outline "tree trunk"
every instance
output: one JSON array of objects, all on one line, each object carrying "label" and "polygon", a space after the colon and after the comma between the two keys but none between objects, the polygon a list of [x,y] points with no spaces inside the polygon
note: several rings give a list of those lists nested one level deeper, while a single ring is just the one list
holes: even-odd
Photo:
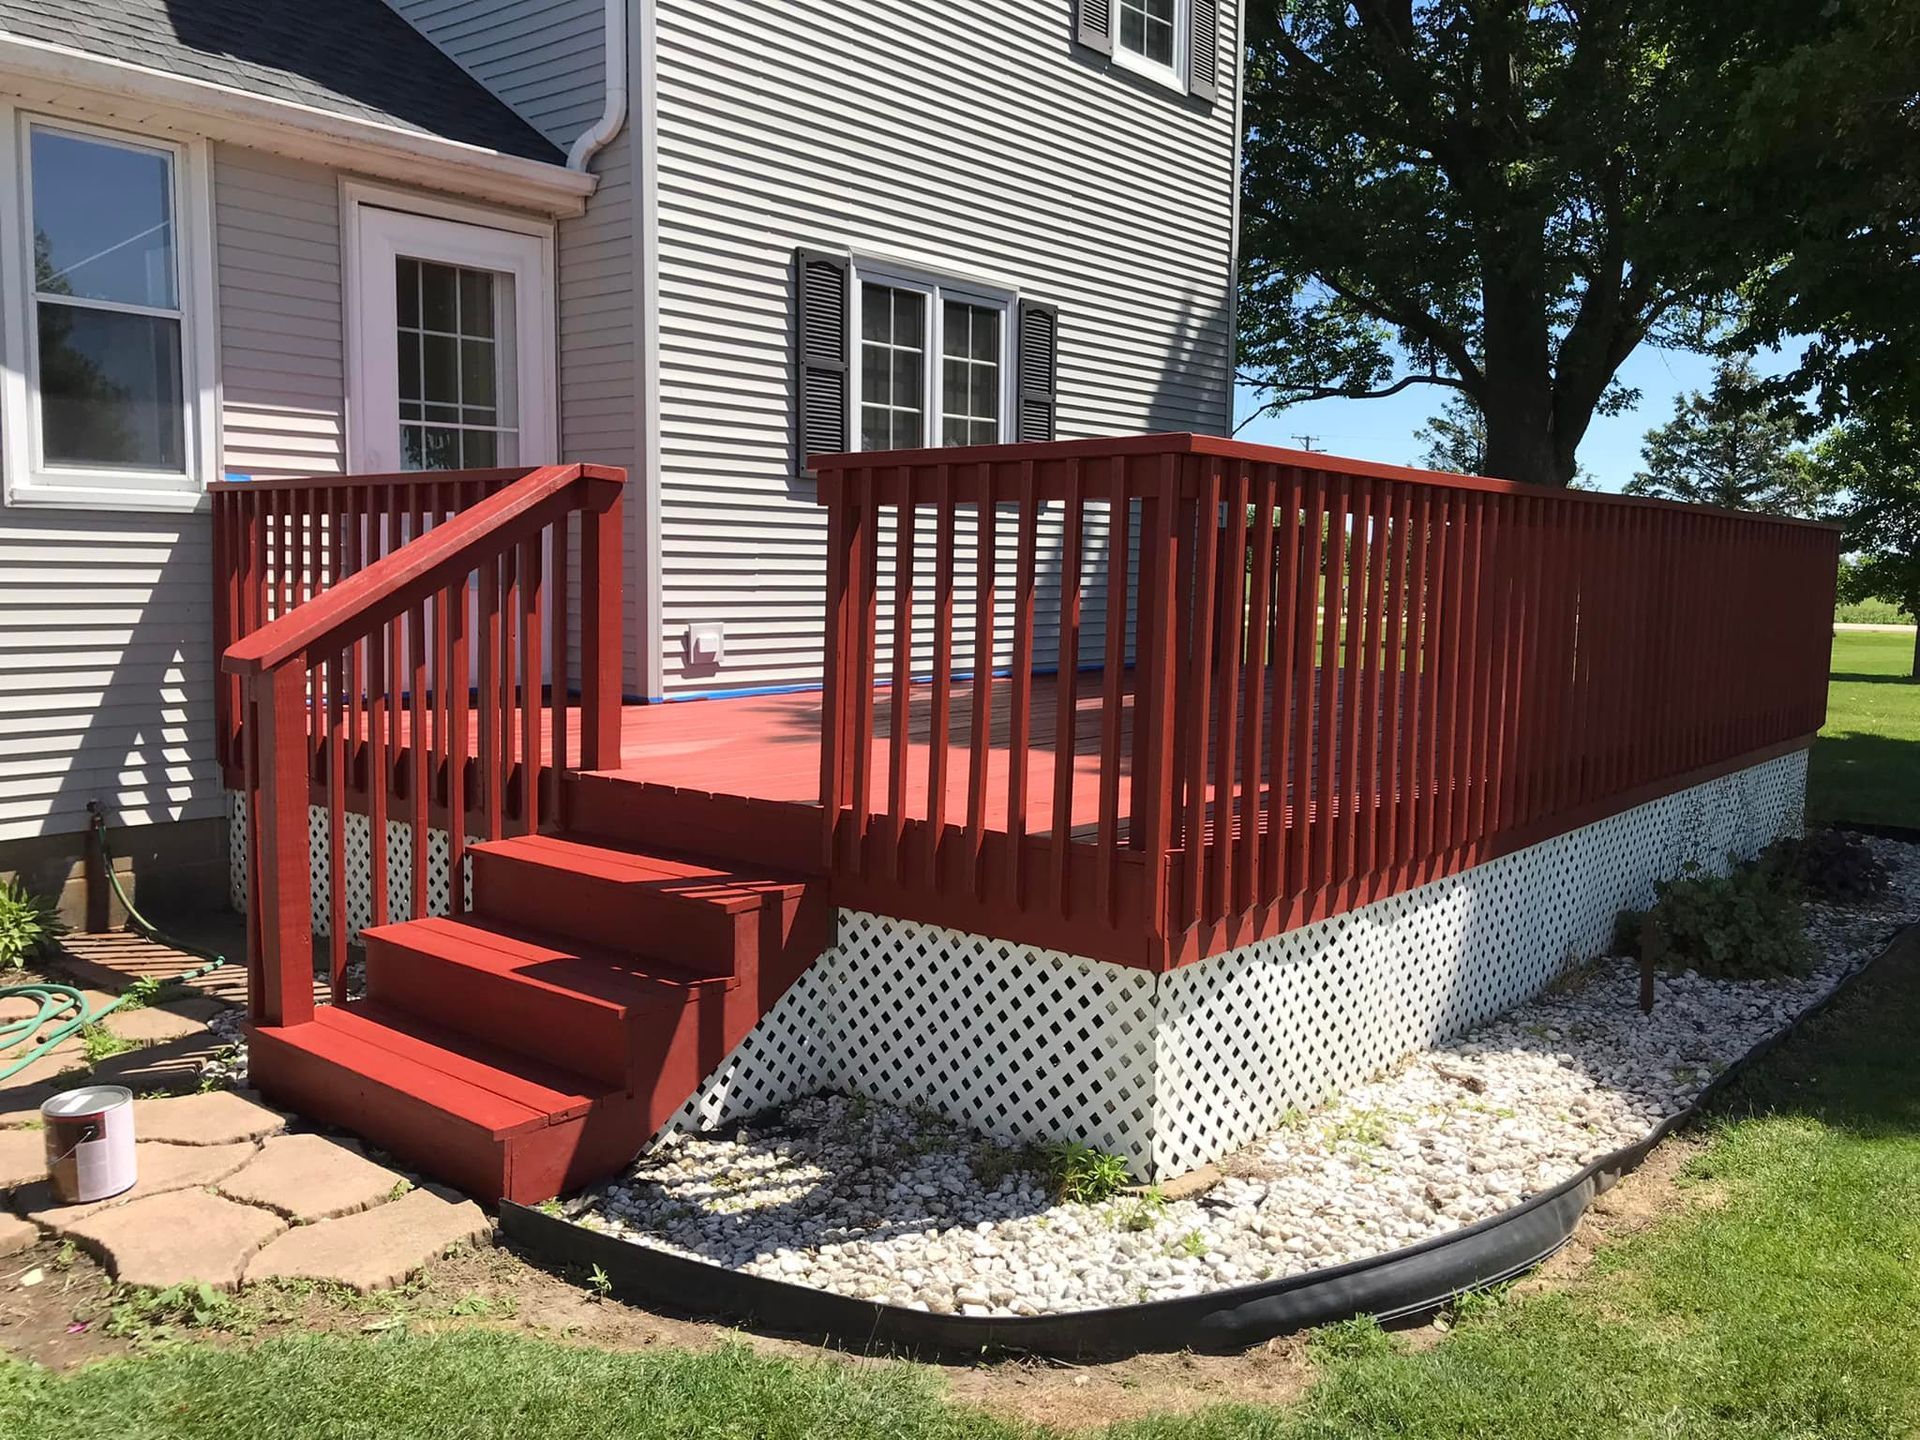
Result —
[{"label": "tree trunk", "polygon": [[1542,272],[1541,242],[1537,235],[1503,236],[1493,242],[1482,281],[1485,394],[1483,408],[1487,425],[1486,470],[1490,477],[1562,487],[1571,476],[1571,467],[1562,467],[1554,442],[1553,378]]}]

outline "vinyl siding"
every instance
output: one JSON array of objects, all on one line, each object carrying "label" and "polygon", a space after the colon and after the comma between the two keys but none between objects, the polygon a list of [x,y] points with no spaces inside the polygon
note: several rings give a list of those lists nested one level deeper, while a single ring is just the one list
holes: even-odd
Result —
[{"label": "vinyl siding", "polygon": [[[0,506],[0,696],[0,840],[81,830],[90,798],[103,801],[115,823],[133,825],[215,816],[222,812],[221,781],[212,753],[211,533],[208,517]],[[258,475],[330,472],[341,467],[343,402],[337,188],[332,172],[221,144],[212,148],[224,469]]]},{"label": "vinyl siding", "polygon": [[603,0],[388,0],[392,8],[549,139],[564,149],[598,118],[602,107],[602,58]]},{"label": "vinyl siding", "polygon": [[[658,30],[662,396],[662,645],[669,693],[817,681],[822,627],[825,524],[811,484],[792,474],[791,254],[796,245],[843,249],[1013,289],[1060,307],[1059,435],[1222,428],[1228,400],[1235,7],[1220,6],[1221,97],[1209,109],[1115,69],[1073,44],[1068,0],[988,0],[970,7],[932,7],[873,0],[711,6],[692,0],[660,0]],[[727,659],[717,672],[689,674],[683,665],[685,628],[694,621],[725,623]],[[1093,516],[1087,544],[1103,549],[1103,517]],[[1045,655],[1053,635],[1043,616],[1035,653]],[[1058,532],[1041,536],[1042,556],[1059,549]]]},{"label": "vinyl siding", "polygon": [[[561,455],[564,460],[591,461],[637,469],[636,264],[631,127],[625,127],[590,163],[601,182],[582,216],[560,221],[556,246]],[[599,119],[604,105],[604,0],[388,0],[395,10],[562,149]],[[623,587],[626,687],[630,694],[644,690],[639,623],[641,584],[637,545],[639,483],[630,483]]]}]

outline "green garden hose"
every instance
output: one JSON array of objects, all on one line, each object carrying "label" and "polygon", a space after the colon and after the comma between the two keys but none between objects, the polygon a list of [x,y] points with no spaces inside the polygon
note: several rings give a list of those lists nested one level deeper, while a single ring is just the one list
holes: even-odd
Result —
[{"label": "green garden hose", "polygon": [[[83,990],[54,981],[0,986],[0,1000],[22,998],[38,1005],[35,1014],[0,1023],[0,1057],[52,1026],[46,1035],[23,1054],[0,1062],[0,1081],[12,1077],[63,1041],[123,1005],[134,992],[130,991],[95,1009],[90,1009]],[[168,938],[139,912],[125,892],[113,867],[104,816],[95,801],[88,804],[107,879],[127,914],[131,928],[149,940],[204,960],[205,964],[169,978],[167,984],[173,985],[202,977],[227,963],[223,955]]]}]

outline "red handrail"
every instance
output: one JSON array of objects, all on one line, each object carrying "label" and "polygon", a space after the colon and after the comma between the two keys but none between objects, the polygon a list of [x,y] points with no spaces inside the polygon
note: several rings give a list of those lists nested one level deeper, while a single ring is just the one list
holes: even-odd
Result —
[{"label": "red handrail", "polygon": [[[347,950],[345,831],[350,807],[367,815],[373,923],[427,912],[433,828],[445,831],[450,906],[465,910],[464,855],[470,825],[486,838],[534,830],[553,813],[565,770],[617,767],[620,761],[620,505],[624,471],[573,463],[514,472],[282,483],[280,492],[324,497],[316,507],[289,513],[244,485],[222,490],[238,497],[221,554],[232,567],[219,582],[238,603],[228,614],[257,619],[270,588],[291,602],[232,641],[222,655],[222,683],[237,686],[230,744],[247,798],[250,998],[255,1023],[291,1026],[312,1015],[312,889],[316,871],[328,881],[329,974],[339,996]],[[285,562],[304,545],[306,561],[273,575],[262,546],[231,544],[237,536],[259,541],[263,530]],[[396,878],[389,810],[410,831],[410,856]],[[579,745],[570,745],[571,676],[578,643]],[[311,855],[309,808],[316,803],[325,815],[323,855]],[[568,570],[577,559],[579,610],[572,614]]]},{"label": "red handrail", "polygon": [[841,901],[1155,968],[1196,959],[1417,885],[1808,741],[1825,716],[1825,637],[1839,544],[1834,526],[1406,469],[1186,434],[815,458],[829,519],[828,625],[822,759],[825,853]]}]

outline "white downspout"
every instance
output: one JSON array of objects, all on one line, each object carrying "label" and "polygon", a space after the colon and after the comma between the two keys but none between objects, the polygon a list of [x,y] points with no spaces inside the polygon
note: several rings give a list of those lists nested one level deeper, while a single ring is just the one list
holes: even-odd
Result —
[{"label": "white downspout", "polygon": [[617,135],[625,122],[628,105],[627,60],[627,0],[606,0],[604,18],[605,95],[603,114],[595,126],[576,137],[565,162],[568,169],[585,172],[591,159]]}]

